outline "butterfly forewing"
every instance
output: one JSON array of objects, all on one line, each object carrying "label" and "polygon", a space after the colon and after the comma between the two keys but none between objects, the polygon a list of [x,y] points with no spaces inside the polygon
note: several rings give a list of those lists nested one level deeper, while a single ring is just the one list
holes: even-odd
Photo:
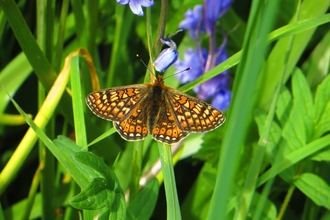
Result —
[{"label": "butterfly forewing", "polygon": [[143,84],[136,84],[138,85],[133,85],[122,87],[115,87],[108,89],[106,89],[91,93],[86,97],[86,103],[93,113],[102,118],[107,120],[118,121],[124,120],[126,118],[131,114],[131,110],[141,101],[141,97],[144,97],[144,94],[148,92],[148,88]]},{"label": "butterfly forewing", "polygon": [[204,132],[212,130],[223,124],[225,120],[225,116],[218,110],[209,104],[205,102],[188,95],[177,90],[174,92],[169,92],[165,95],[169,96],[166,100],[169,102],[168,106],[172,106],[173,110],[176,113],[173,114],[176,118],[178,125],[181,129],[185,131],[196,132]]}]

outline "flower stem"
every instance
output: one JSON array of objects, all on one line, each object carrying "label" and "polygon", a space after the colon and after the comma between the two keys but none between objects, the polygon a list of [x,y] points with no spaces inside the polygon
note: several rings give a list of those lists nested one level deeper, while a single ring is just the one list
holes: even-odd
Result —
[{"label": "flower stem", "polygon": [[209,38],[209,51],[207,60],[204,70],[204,72],[210,71],[209,70],[214,67],[216,59],[215,49],[216,47],[216,42],[215,31],[215,27],[214,30],[211,34]]},{"label": "flower stem", "polygon": [[156,36],[156,40],[154,41],[153,50],[154,54],[158,54],[159,53],[161,49],[163,44],[161,43],[160,38],[163,38],[164,36],[166,25],[167,16],[168,4],[168,0],[162,0],[161,3],[161,8],[159,20],[159,24],[157,30]]}]

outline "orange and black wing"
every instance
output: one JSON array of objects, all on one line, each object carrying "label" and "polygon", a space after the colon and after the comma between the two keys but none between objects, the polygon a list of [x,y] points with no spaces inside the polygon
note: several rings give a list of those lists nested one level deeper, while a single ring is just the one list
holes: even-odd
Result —
[{"label": "orange and black wing", "polygon": [[166,99],[169,103],[166,105],[171,106],[173,114],[178,125],[178,127],[184,131],[191,132],[204,132],[212,130],[223,124],[225,120],[225,117],[223,113],[215,108],[211,105],[201,100],[195,98],[184,93],[174,89],[171,89],[166,92]]},{"label": "orange and black wing", "polygon": [[129,117],[133,110],[143,99],[149,88],[142,84],[138,84],[134,85],[117,87],[106,89],[91,93],[86,97],[86,101],[87,105],[94,114],[103,119],[114,121],[121,121]]},{"label": "orange and black wing", "polygon": [[167,144],[173,144],[178,142],[182,139],[186,137],[189,133],[181,129],[178,125],[175,119],[175,114],[167,101],[166,100],[164,105],[160,110],[159,116],[155,124],[154,128],[152,132],[152,136],[154,139]]},{"label": "orange and black wing", "polygon": [[148,134],[147,123],[147,115],[145,111],[143,111],[142,107],[150,88],[143,84],[136,84],[127,86],[110,88],[91,93],[86,97],[86,103],[93,113],[103,119],[109,120],[113,121],[114,126],[120,135],[126,140],[130,141],[141,140],[145,138]]},{"label": "orange and black wing", "polygon": [[131,110],[130,115],[123,120],[119,121],[114,121],[113,124],[116,129],[121,136],[123,138],[128,141],[132,141],[143,140],[148,134],[147,120],[148,116],[146,111],[144,111],[143,106],[145,106],[143,101],[141,101],[141,102],[134,106],[135,107]]}]

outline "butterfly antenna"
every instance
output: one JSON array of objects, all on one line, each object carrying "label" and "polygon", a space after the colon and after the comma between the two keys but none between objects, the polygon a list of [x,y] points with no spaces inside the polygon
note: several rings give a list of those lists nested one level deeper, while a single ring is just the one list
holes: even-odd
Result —
[{"label": "butterfly antenna", "polygon": [[145,67],[149,70],[152,75],[154,75],[155,79],[156,77],[156,75],[155,74],[144,61],[140,56],[139,54],[136,54],[136,56]]},{"label": "butterfly antenna", "polygon": [[163,80],[164,80],[170,77],[183,73],[192,69],[192,67],[189,67],[185,69],[173,74],[163,78]]}]

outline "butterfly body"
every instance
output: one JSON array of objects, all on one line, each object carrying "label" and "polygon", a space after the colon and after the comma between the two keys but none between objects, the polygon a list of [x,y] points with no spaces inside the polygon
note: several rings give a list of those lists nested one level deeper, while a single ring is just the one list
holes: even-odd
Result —
[{"label": "butterfly body", "polygon": [[130,141],[142,140],[150,133],[155,140],[169,144],[177,143],[191,132],[204,132],[212,130],[224,123],[225,117],[221,112],[209,104],[170,87],[164,85],[162,76],[158,76],[155,82],[151,84],[139,84],[110,88],[91,93],[86,98],[86,103],[93,113],[104,119],[113,121],[114,126],[123,139]]},{"label": "butterfly body", "polygon": [[146,103],[150,103],[148,107],[148,105],[146,106],[145,107],[149,113],[148,122],[148,128],[149,134],[151,130],[152,131],[155,126],[156,120],[159,116],[160,109],[162,105],[163,102],[164,104],[163,99],[162,90],[160,86],[156,85],[152,87],[151,88],[152,92],[148,95],[147,100],[151,100],[150,101],[146,101]]}]

